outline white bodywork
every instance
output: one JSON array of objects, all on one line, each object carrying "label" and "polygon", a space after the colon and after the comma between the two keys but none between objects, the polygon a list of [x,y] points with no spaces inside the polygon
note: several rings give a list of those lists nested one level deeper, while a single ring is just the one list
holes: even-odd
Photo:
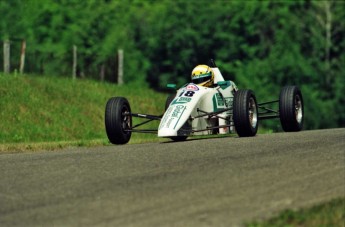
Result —
[{"label": "white bodywork", "polygon": [[[210,117],[210,115],[204,113],[211,113],[232,107],[234,93],[237,89],[236,85],[231,81],[225,81],[218,68],[212,68],[215,75],[214,82],[217,86],[213,88],[202,87],[192,83],[186,85],[178,90],[174,99],[170,104],[162,118],[158,130],[158,137],[165,137],[188,136],[192,134],[197,135],[212,134],[216,132],[212,129],[203,131],[196,132],[196,131],[205,129],[208,127],[212,127],[222,125],[228,125],[231,120],[232,112],[229,110],[218,114],[218,117]],[[222,134],[229,133],[229,127],[221,127],[216,133]],[[204,114],[206,116],[197,117]]]}]

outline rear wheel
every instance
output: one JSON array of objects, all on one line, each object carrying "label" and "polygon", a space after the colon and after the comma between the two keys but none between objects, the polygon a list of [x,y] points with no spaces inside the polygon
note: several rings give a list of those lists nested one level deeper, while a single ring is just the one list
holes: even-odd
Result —
[{"label": "rear wheel", "polygon": [[280,93],[279,108],[279,112],[281,124],[284,131],[289,132],[299,131],[301,130],[303,126],[304,114],[304,107],[302,94],[300,90],[297,86],[285,86],[287,87],[283,87]]},{"label": "rear wheel", "polygon": [[258,128],[258,109],[255,95],[252,90],[239,90],[234,94],[233,113],[233,118],[235,127],[237,134],[241,137],[246,137],[255,136],[257,132]]},{"label": "rear wheel", "polygon": [[107,135],[110,142],[114,144],[127,144],[131,137],[131,133],[130,130],[132,126],[132,119],[130,113],[131,111],[129,103],[126,98],[120,97],[114,97],[109,99],[106,105],[105,114],[105,126]]}]

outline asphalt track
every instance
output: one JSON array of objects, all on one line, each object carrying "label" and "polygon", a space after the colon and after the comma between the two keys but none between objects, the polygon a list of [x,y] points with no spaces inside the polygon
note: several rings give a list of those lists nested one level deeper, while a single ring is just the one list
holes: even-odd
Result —
[{"label": "asphalt track", "polygon": [[251,220],[258,220],[272,216],[287,208],[294,209],[310,206],[336,198],[345,197],[345,129],[335,129],[259,135],[253,138],[238,138],[234,137],[191,140],[184,142],[143,144],[139,145],[111,146],[92,148],[73,148],[55,152],[41,152],[18,154],[0,154],[0,226],[238,226]]}]

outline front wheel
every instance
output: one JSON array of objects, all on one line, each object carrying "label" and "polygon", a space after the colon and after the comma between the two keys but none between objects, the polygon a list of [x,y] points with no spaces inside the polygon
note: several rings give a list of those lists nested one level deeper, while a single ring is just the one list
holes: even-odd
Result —
[{"label": "front wheel", "polygon": [[297,86],[285,86],[287,87],[283,87],[280,93],[279,108],[279,112],[281,124],[284,131],[289,132],[299,131],[301,130],[303,126],[304,114],[304,110],[303,99],[302,94],[300,90]]},{"label": "front wheel", "polygon": [[234,94],[233,109],[233,119],[235,127],[237,134],[241,137],[248,137],[255,136],[257,132],[258,128],[258,108],[255,95],[252,90],[239,90]]},{"label": "front wheel", "polygon": [[170,139],[176,142],[179,142],[186,141],[186,140],[188,136],[173,136],[175,137],[170,137]]},{"label": "front wheel", "polygon": [[114,97],[109,99],[106,105],[105,114],[105,123],[106,133],[110,142],[114,144],[127,144],[131,137],[131,133],[129,130],[131,129],[132,125],[131,111],[129,103],[126,98],[120,97]]}]

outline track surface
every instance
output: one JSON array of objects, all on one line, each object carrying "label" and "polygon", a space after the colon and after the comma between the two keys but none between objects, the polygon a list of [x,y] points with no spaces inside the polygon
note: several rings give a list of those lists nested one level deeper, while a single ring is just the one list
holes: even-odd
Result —
[{"label": "track surface", "polygon": [[57,152],[44,152],[25,154],[0,154],[0,226],[225,226],[237,226],[249,221],[270,217],[285,209],[311,206],[331,199],[345,196],[345,129],[333,129],[330,130],[305,131],[297,133],[280,133],[257,136],[253,138],[225,138],[190,140],[185,142],[149,144],[70,149]]}]

